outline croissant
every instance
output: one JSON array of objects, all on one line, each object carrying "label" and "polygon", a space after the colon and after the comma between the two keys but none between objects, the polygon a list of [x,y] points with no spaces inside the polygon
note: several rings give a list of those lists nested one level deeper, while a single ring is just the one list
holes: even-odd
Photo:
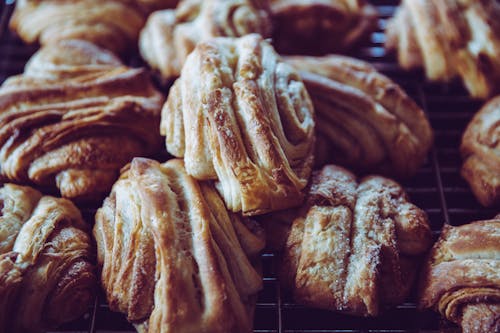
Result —
[{"label": "croissant", "polygon": [[422,273],[421,288],[419,303],[419,308],[432,308],[440,313],[447,319],[461,326],[464,333],[500,332],[500,215],[491,220],[479,221],[457,227],[445,226],[439,239],[433,248]]},{"label": "croissant", "polygon": [[356,315],[375,316],[379,313],[382,307],[401,303],[408,295],[416,269],[417,256],[425,252],[431,245],[431,232],[425,212],[409,202],[404,191],[399,184],[389,179],[378,176],[369,176],[358,182],[352,173],[338,166],[328,165],[314,173],[306,204],[302,208],[302,212],[294,221],[283,253],[282,280],[297,302],[309,306],[340,311]]},{"label": "croissant", "polygon": [[401,6],[397,11],[394,18],[387,26],[387,39],[386,46],[389,51],[397,50],[397,55],[399,63],[404,69],[423,68],[428,79],[435,81],[441,81],[448,82],[457,77],[461,79],[467,90],[473,97],[485,99],[499,91],[500,81],[500,18],[500,2],[493,0],[444,0],[440,1],[422,0],[404,0]]},{"label": "croissant", "polygon": [[280,59],[271,46],[256,33],[240,38],[219,38],[200,43],[187,59],[180,78],[176,81],[171,89],[166,103],[163,108],[160,132],[166,136],[167,151],[176,157],[184,157],[187,173],[200,180],[214,179],[228,209],[235,212],[242,211],[244,215],[255,215],[299,205],[303,198],[302,190],[306,185],[311,171],[314,143],[314,123],[312,106],[308,95],[298,74]]},{"label": "croissant", "polygon": [[258,0],[182,0],[175,10],[158,11],[150,16],[140,36],[139,48],[143,57],[152,68],[160,72],[163,79],[167,80],[177,77],[180,73],[187,56],[193,51],[197,43],[216,37],[237,37],[252,33],[259,33],[265,37],[270,36],[271,26],[265,1]]},{"label": "croissant", "polygon": [[279,53],[292,54],[323,54],[335,52],[345,52],[351,49],[375,30],[377,22],[377,10],[365,0],[271,0],[270,4],[273,23],[273,43]]},{"label": "croissant", "polygon": [[460,150],[464,161],[461,171],[462,176],[467,180],[474,194],[480,203],[485,206],[496,206],[500,205],[500,95],[490,101],[475,115],[465,131],[462,138],[462,142]]},{"label": "croissant", "polygon": [[309,57],[303,56],[285,57],[285,61],[299,70],[314,105],[317,123],[317,137],[315,162],[319,167],[331,161],[363,173],[375,172],[398,178],[406,178],[414,175],[427,156],[433,141],[433,133],[427,117],[417,104],[395,83],[377,71],[368,63],[348,57],[330,55],[323,57]]},{"label": "croissant", "polygon": [[126,67],[112,54],[84,41],[72,40],[44,47],[30,59],[23,74],[9,78],[0,88],[0,176],[14,182],[58,188],[63,197],[96,200],[101,195],[108,192],[118,176],[119,169],[135,156],[148,155],[156,152],[162,143],[159,131],[160,110],[163,100],[162,95],[154,89],[145,70]]},{"label": "croissant", "polygon": [[110,195],[96,214],[94,233],[98,249],[98,261],[102,268],[102,282],[111,309],[125,313],[139,332],[175,333],[196,332],[204,333],[213,332],[252,332],[254,296],[262,287],[262,278],[252,265],[251,261],[265,245],[256,224],[227,211],[219,195],[210,183],[199,183],[187,174],[182,160],[175,159],[162,164],[145,158],[135,158],[116,183]]},{"label": "croissant", "polygon": [[94,255],[87,227],[79,211],[69,200],[45,196],[31,188],[6,183],[0,189],[0,204],[2,208],[0,219],[0,332],[41,332],[77,318],[87,311],[93,301],[97,282],[93,263]]}]

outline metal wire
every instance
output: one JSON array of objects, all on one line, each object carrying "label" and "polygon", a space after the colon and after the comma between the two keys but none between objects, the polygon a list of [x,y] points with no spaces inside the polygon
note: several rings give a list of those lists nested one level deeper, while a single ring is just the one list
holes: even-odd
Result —
[{"label": "metal wire", "polygon": [[[493,218],[495,212],[481,207],[474,198],[467,185],[460,176],[461,161],[458,149],[462,133],[472,116],[481,106],[480,102],[470,99],[459,84],[440,85],[427,83],[420,72],[407,73],[400,70],[393,56],[386,54],[383,47],[385,36],[383,32],[388,19],[392,16],[399,1],[389,0],[373,0],[379,12],[379,30],[372,35],[371,40],[353,56],[372,62],[377,68],[400,84],[427,112],[435,132],[435,144],[427,162],[415,177],[403,184],[413,202],[426,211],[429,217],[432,229],[436,237],[444,224],[459,225],[479,219]],[[305,307],[295,304],[290,296],[280,289],[277,273],[277,256],[273,253],[262,254],[264,281],[264,290],[260,293],[256,309],[255,322],[255,332],[264,333],[290,333],[307,332],[311,333],[370,332],[437,332],[442,325],[438,315],[430,312],[421,313],[416,310],[415,295],[410,296],[408,302],[386,312],[378,318],[359,318]],[[0,82],[4,81],[7,77],[22,72],[25,63],[36,50],[38,46],[27,46],[7,31],[7,22],[13,10],[13,1],[0,2]],[[119,332],[136,332],[123,315],[111,312],[100,294],[85,316],[60,328],[57,332],[86,332],[90,333]],[[91,221],[94,209],[86,209],[83,214]]]}]

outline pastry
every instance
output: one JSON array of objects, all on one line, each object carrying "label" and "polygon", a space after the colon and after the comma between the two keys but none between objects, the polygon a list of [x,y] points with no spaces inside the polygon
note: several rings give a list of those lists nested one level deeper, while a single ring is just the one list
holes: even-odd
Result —
[{"label": "pastry", "polygon": [[178,76],[187,57],[193,50],[198,42],[204,41],[214,37],[237,37],[252,33],[258,33],[266,37],[270,35],[271,27],[270,22],[266,8],[265,1],[258,0],[182,0],[175,10],[158,11],[150,16],[145,27],[141,33],[139,46],[142,56],[151,67],[159,72],[164,80],[172,79]]},{"label": "pastry", "polygon": [[317,125],[317,135],[315,161],[317,167],[332,162],[348,167],[362,173],[370,173],[375,172],[395,178],[406,178],[415,174],[424,161],[431,147],[433,140],[433,133],[427,117],[417,104],[396,84],[385,76],[377,72],[370,64],[348,57],[331,55],[323,57],[309,57],[303,56],[285,57],[285,61],[299,70],[314,105]]},{"label": "pastry", "polygon": [[350,314],[366,316],[376,316],[385,307],[403,302],[408,295],[416,269],[418,256],[424,253],[432,244],[431,232],[425,212],[409,202],[403,189],[394,181],[378,176],[369,176],[358,182],[352,173],[338,166],[328,165],[314,174],[306,204],[302,208],[302,212],[294,221],[284,249],[281,279],[294,296],[296,302],[309,306],[345,312]]},{"label": "pastry", "polygon": [[162,144],[159,129],[160,111],[163,100],[162,95],[154,89],[145,70],[126,67],[112,54],[84,41],[72,40],[46,46],[34,55],[27,64],[23,74],[7,79],[0,88],[0,176],[12,182],[58,188],[64,197],[86,200],[98,200],[107,193],[118,176],[120,168],[136,156],[154,154]]},{"label": "pastry", "polygon": [[166,144],[168,152],[177,157],[184,157],[187,173],[201,180],[213,179],[227,206],[233,212],[241,211],[245,215],[255,215],[300,205],[303,198],[302,189],[306,186],[311,170],[314,145],[314,128],[313,109],[307,92],[297,72],[281,60],[272,47],[256,33],[240,38],[217,38],[198,44],[194,52],[187,59],[180,78],[175,82],[169,93],[168,99],[162,110],[161,134],[166,135]]},{"label": "pastry", "polygon": [[479,202],[484,206],[500,206],[500,95],[490,101],[475,115],[465,131],[462,138],[462,143],[460,149],[464,162],[461,171],[462,176],[466,179]]},{"label": "pastry", "polygon": [[365,0],[270,0],[271,15],[273,22],[273,44],[279,53],[292,54],[323,54],[335,52],[347,52],[374,31],[377,24],[377,10]]},{"label": "pastry", "polygon": [[386,48],[390,51],[396,51],[399,64],[405,69],[423,68],[428,79],[435,81],[448,82],[455,78],[459,77],[471,96],[484,99],[500,91],[500,38],[500,2],[493,0],[443,0],[439,1],[423,0],[403,0],[402,4],[389,24],[386,31],[387,37]]},{"label": "pastry", "polygon": [[0,202],[2,209],[0,215],[0,332],[38,332],[57,327],[61,324],[78,318],[87,311],[94,298],[96,286],[96,278],[93,261],[94,255],[88,228],[79,211],[69,200],[45,196],[31,188],[6,183],[0,189]]},{"label": "pastry", "polygon": [[457,227],[445,225],[440,238],[434,246],[422,273],[421,288],[419,299],[419,305],[420,309],[431,308],[437,311],[447,319],[461,326],[464,333],[481,333],[500,332],[500,215],[491,220],[479,221]]},{"label": "pastry", "polygon": [[256,224],[227,211],[220,197],[211,184],[198,182],[187,174],[182,160],[174,159],[162,164],[145,158],[135,158],[116,183],[110,195],[96,214],[94,233],[98,249],[98,262],[102,270],[102,282],[111,310],[124,312],[139,332],[169,333],[202,332],[252,332],[253,310],[256,294],[262,287],[262,278],[250,262],[265,245]]}]

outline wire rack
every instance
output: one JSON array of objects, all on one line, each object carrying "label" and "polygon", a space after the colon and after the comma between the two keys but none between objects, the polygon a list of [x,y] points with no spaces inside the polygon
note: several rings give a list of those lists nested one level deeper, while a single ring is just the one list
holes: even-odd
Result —
[{"label": "wire rack", "polygon": [[[495,215],[495,211],[482,208],[475,199],[460,174],[461,161],[458,149],[463,131],[475,112],[481,107],[481,102],[469,98],[459,83],[443,85],[427,83],[421,72],[404,72],[399,69],[393,56],[386,54],[383,47],[385,39],[384,30],[388,19],[392,16],[399,1],[383,0],[372,0],[379,12],[378,29],[354,56],[368,61],[399,84],[421,105],[428,115],[435,132],[435,144],[425,164],[415,177],[403,184],[412,201],[427,212],[434,235],[438,236],[443,224],[460,225],[474,220],[491,218]],[[438,315],[431,312],[417,312],[414,296],[410,296],[407,302],[396,307],[377,318],[359,318],[321,310],[307,308],[294,303],[290,296],[280,289],[277,274],[277,256],[273,253],[264,253],[262,257],[264,281],[264,288],[259,296],[255,314],[254,332],[265,333],[297,333],[301,332],[316,333],[377,332],[381,333],[414,332],[437,332],[447,325],[440,320]],[[7,24],[14,8],[13,0],[0,1],[0,83],[10,76],[22,72],[26,62],[38,47],[25,45],[8,31]],[[98,295],[86,314],[81,318],[62,327],[57,332],[86,332],[90,333],[119,332],[136,332],[123,315],[109,310],[102,295]],[[84,208],[84,214],[89,220],[93,219],[93,209]],[[137,58],[131,62],[138,63]]]}]

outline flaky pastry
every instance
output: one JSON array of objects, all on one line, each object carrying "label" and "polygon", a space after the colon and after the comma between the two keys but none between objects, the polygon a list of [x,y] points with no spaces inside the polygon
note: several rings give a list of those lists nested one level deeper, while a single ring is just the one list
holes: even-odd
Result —
[{"label": "flaky pastry", "polygon": [[154,88],[145,70],[126,67],[112,54],[84,41],[73,40],[47,46],[34,55],[26,66],[24,74],[8,78],[0,88],[0,176],[14,182],[59,188],[63,197],[95,200],[107,193],[118,176],[120,168],[135,156],[148,155],[157,151],[161,142],[159,131],[160,109],[164,98]]},{"label": "flaky pastry", "polygon": [[252,332],[253,310],[256,294],[262,287],[262,278],[250,262],[264,246],[262,235],[256,224],[227,211],[222,200],[211,184],[198,182],[187,174],[182,160],[174,159],[162,164],[145,158],[135,158],[114,186],[111,194],[97,212],[94,233],[98,249],[98,261],[102,269],[102,283],[111,309],[125,313],[139,332],[170,333],[184,333],[188,332],[213,333]]},{"label": "flaky pastry", "polygon": [[145,23],[147,15],[152,9],[168,8],[175,5],[177,1],[169,0],[41,0],[18,0],[10,25],[11,29],[15,31],[25,42],[30,43],[38,42],[43,45],[56,43],[62,40],[79,39],[88,41],[117,53],[122,53],[135,48],[140,30]]},{"label": "flaky pastry", "polygon": [[0,332],[41,332],[77,318],[87,311],[93,300],[97,283],[93,264],[94,254],[87,226],[83,220],[79,211],[69,200],[45,196],[31,188],[6,183],[0,190],[0,206],[2,207],[0,215]]},{"label": "flaky pastry", "polygon": [[345,52],[350,50],[376,28],[377,18],[377,13],[374,7],[364,0],[270,0],[271,15],[273,22],[273,44],[279,53],[294,54],[322,54],[336,52]]},{"label": "flaky pastry", "polygon": [[378,176],[369,176],[358,182],[353,174],[340,167],[329,165],[314,174],[306,204],[302,208],[302,212],[294,221],[285,246],[281,279],[292,293],[297,302],[310,306],[365,316],[375,316],[385,307],[403,302],[408,295],[416,269],[417,256],[426,251],[431,245],[431,233],[426,214],[416,206],[409,202],[403,189],[394,181]]},{"label": "flaky pastry", "polygon": [[192,52],[198,42],[204,41],[216,37],[239,37],[251,33],[258,33],[266,37],[270,36],[271,27],[265,2],[261,0],[182,0],[175,10],[158,11],[150,16],[141,34],[140,41],[140,50],[143,57],[152,68],[159,71],[162,77],[166,80],[178,77],[187,56]]},{"label": "flaky pastry", "polygon": [[500,95],[490,101],[475,115],[465,131],[462,138],[462,143],[460,149],[464,162],[461,171],[462,176],[467,180],[474,194],[480,203],[485,206],[500,206]]},{"label": "flaky pastry", "polygon": [[391,177],[404,178],[414,175],[425,159],[433,143],[433,133],[427,117],[419,106],[394,82],[380,73],[368,63],[348,57],[331,55],[323,57],[312,57],[302,56],[284,57],[285,61],[299,70],[314,105],[317,128],[315,163],[319,166],[332,162],[346,166],[362,173],[377,172]]},{"label": "flaky pastry", "polygon": [[462,326],[462,333],[487,333],[500,331],[500,215],[491,220],[479,221],[457,227],[445,226],[439,239],[433,248],[422,273],[421,288],[419,303],[419,308],[431,308],[437,311],[447,319]]},{"label": "flaky pastry", "polygon": [[160,132],[166,136],[167,149],[173,156],[184,157],[188,173],[198,179],[205,180],[212,179],[217,180],[216,185],[229,209],[235,212],[242,211],[244,215],[255,215],[299,205],[303,198],[302,189],[306,186],[311,170],[314,145],[314,129],[313,108],[308,94],[297,72],[290,66],[282,61],[271,46],[258,35],[253,34],[240,38],[218,38],[200,43],[186,61],[181,76],[174,84],[170,91],[167,102],[163,107]]},{"label": "flaky pastry", "polygon": [[435,81],[442,81],[447,82],[459,76],[472,97],[487,98],[500,90],[500,3],[495,0],[404,0],[386,29],[387,39],[386,46],[389,51],[396,50],[399,63],[404,69],[423,68],[428,79]]}]

